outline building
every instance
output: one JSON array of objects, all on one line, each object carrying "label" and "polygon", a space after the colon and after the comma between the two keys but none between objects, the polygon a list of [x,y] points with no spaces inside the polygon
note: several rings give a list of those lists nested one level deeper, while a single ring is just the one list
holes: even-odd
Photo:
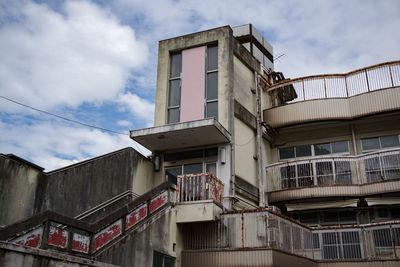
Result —
[{"label": "building", "polygon": [[[298,266],[395,266],[399,265],[400,224],[400,61],[388,62],[343,74],[332,74],[286,79],[283,74],[274,71],[272,47],[254,27],[250,24],[232,28],[227,26],[160,41],[159,48],[154,127],[130,131],[130,137],[153,152],[148,160],[131,149],[126,149],[48,173],[14,156],[4,154],[0,159],[0,168],[13,194],[3,194],[1,206],[10,211],[9,202],[25,191],[21,173],[32,172],[35,190],[30,190],[22,205],[13,207],[16,211],[0,216],[5,227],[0,232],[1,248],[10,259],[17,260],[23,254],[49,265],[49,259],[84,265],[88,258],[96,259],[97,266],[107,263],[123,266],[285,266],[291,264]],[[37,248],[45,249],[48,254],[36,252]],[[35,248],[21,248],[18,244]]]}]

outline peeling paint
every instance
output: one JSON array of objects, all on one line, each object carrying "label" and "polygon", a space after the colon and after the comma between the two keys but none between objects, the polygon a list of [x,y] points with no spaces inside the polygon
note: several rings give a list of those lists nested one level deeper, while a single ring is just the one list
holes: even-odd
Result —
[{"label": "peeling paint", "polygon": [[114,223],[95,235],[94,239],[94,243],[93,252],[95,252],[106,245],[122,233],[122,220],[120,219]]},{"label": "peeling paint", "polygon": [[168,199],[168,192],[166,191],[164,191],[156,197],[151,200],[150,207],[150,213],[152,213],[167,203]]},{"label": "peeling paint", "polygon": [[89,236],[82,235],[75,233],[73,234],[72,249],[74,251],[83,253],[88,254],[89,250],[90,238]]},{"label": "peeling paint", "polygon": [[142,220],[147,216],[147,204],[145,203],[126,216],[126,224],[125,229],[127,230]]},{"label": "peeling paint", "polygon": [[20,245],[25,246],[36,248],[39,248],[41,243],[41,239],[43,234],[43,228],[42,226],[38,228],[33,230],[22,236],[11,241],[12,243]]},{"label": "peeling paint", "polygon": [[67,247],[68,239],[68,232],[59,228],[52,226],[50,226],[48,237],[48,244],[56,247],[65,248]]}]

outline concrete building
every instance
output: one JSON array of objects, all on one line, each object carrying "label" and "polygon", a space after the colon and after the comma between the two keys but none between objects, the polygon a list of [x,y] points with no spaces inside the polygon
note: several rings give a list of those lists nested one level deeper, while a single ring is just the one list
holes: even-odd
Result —
[{"label": "concrete building", "polygon": [[[130,137],[153,152],[147,160],[130,148],[44,174],[43,169],[12,155],[1,155],[0,160],[1,184],[10,189],[7,194],[2,191],[0,222],[5,227],[0,232],[1,248],[0,263],[20,261],[29,256],[32,262],[65,261],[83,266],[86,258],[95,259],[91,264],[112,264],[120,266],[239,266],[395,266],[399,265],[400,241],[400,61],[389,62],[342,74],[332,74],[286,79],[283,74],[274,71],[272,47],[251,24],[232,28],[227,26],[160,41],[158,61],[154,127],[130,131]],[[18,195],[25,196],[13,207],[9,202],[18,199]],[[28,183],[32,185],[28,191],[23,187]]]}]

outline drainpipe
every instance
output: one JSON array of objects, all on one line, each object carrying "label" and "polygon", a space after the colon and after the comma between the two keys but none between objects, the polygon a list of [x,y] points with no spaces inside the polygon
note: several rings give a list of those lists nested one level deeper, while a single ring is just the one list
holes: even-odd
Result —
[{"label": "drainpipe", "polygon": [[[353,145],[354,155],[357,156],[358,154],[357,146],[356,141],[354,125],[353,123],[351,126],[352,141]],[[358,160],[356,161],[357,175],[358,182],[359,184],[363,181],[361,181],[360,170],[359,162]]]},{"label": "drainpipe", "polygon": [[258,74],[255,70],[255,74],[256,96],[256,108],[257,114],[256,119],[257,141],[257,160],[258,166],[259,188],[259,206],[261,207],[265,207],[266,205],[264,190],[264,183],[263,166],[262,143],[262,133],[261,124],[262,120],[261,113],[261,92],[260,79]]}]

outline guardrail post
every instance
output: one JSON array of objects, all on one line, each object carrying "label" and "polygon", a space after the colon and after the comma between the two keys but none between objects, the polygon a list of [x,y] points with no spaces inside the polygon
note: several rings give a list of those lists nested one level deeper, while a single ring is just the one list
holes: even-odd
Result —
[{"label": "guardrail post", "polygon": [[368,93],[370,91],[369,80],[368,81],[367,69],[365,69],[365,72],[367,85]]}]

